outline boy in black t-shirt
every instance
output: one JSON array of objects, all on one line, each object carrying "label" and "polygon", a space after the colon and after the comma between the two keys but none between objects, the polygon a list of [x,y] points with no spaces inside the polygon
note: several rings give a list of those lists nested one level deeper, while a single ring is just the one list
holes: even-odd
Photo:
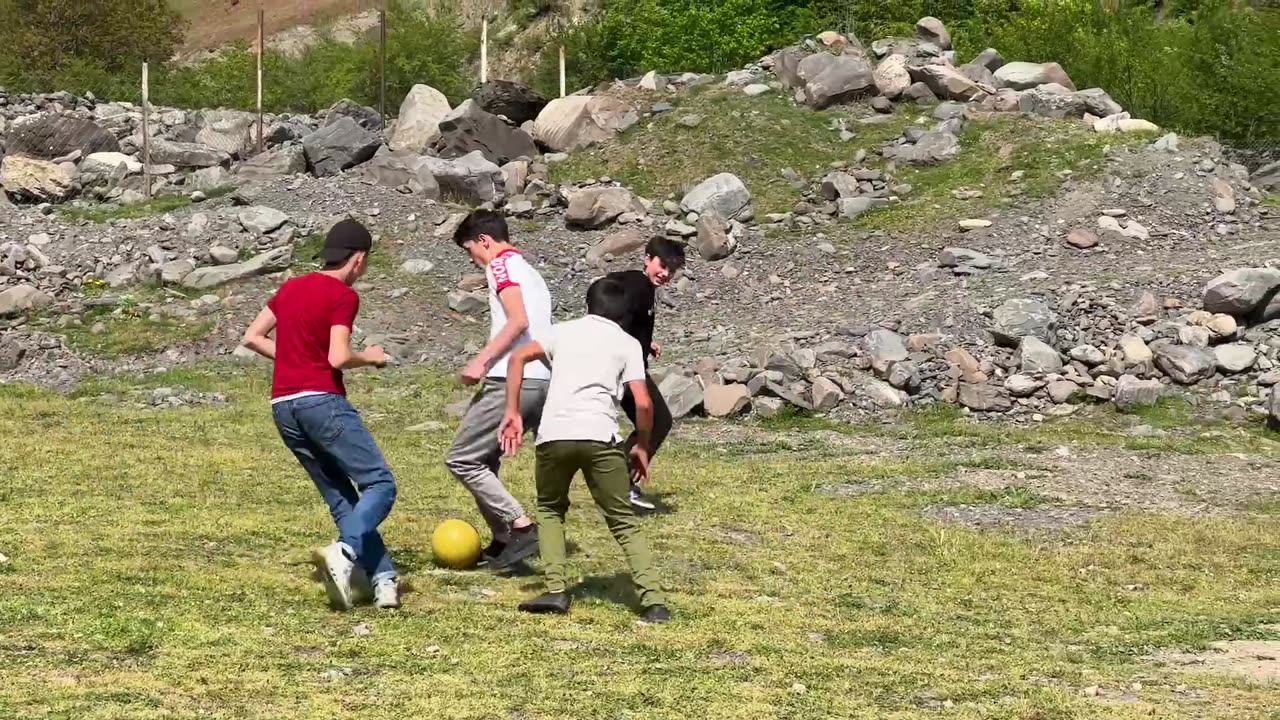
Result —
[{"label": "boy in black t-shirt", "polygon": [[[640,343],[644,356],[647,384],[653,403],[653,427],[649,451],[650,459],[656,453],[671,429],[673,420],[670,412],[655,383],[647,372],[649,356],[661,357],[661,345],[653,340],[656,289],[667,284],[676,273],[684,267],[686,258],[684,247],[678,243],[661,236],[655,236],[647,243],[644,269],[610,273],[607,277],[620,281],[626,289],[630,307],[627,320],[622,325],[623,329]],[[638,509],[653,510],[655,504],[645,499],[633,473],[633,480],[630,490],[630,503]],[[621,404],[624,411],[634,425],[636,417],[635,401],[628,389]],[[638,441],[634,431],[627,441],[627,451]]]}]

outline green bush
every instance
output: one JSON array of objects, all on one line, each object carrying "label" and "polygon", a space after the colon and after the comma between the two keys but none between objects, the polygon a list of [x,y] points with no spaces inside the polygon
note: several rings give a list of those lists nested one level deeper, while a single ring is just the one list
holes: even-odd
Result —
[{"label": "green bush", "polygon": [[[478,35],[463,28],[458,15],[443,13],[433,16],[417,5],[399,0],[392,3],[388,16],[386,83],[388,114],[393,114],[414,84],[430,84],[456,103],[469,95],[473,83],[465,64],[478,48]],[[264,56],[264,107],[270,111],[312,112],[326,108],[343,97],[377,108],[380,95],[380,70],[379,43],[373,39],[362,39],[351,45],[326,38],[296,59],[270,50]],[[256,57],[246,45],[226,49],[214,60],[173,71],[155,86],[154,102],[184,107],[216,107],[253,108],[256,98]]]},{"label": "green bush", "polygon": [[1230,0],[1201,0],[1181,3],[1182,14],[1167,13],[1163,20],[1145,3],[1120,3],[1116,10],[1104,9],[1091,0],[1038,0],[1022,3],[1019,12],[1008,12],[1010,3],[993,3],[989,9],[1001,22],[982,22],[983,33],[970,24],[956,42],[963,59],[989,45],[998,48],[1007,59],[1061,63],[1078,87],[1101,87],[1136,116],[1185,132],[1210,134],[1237,141],[1280,140],[1280,53],[1280,14],[1241,7]]},{"label": "green bush", "polygon": [[[693,0],[613,0],[599,21],[568,30],[560,40],[566,45],[570,90],[613,78],[634,76],[649,70],[719,72],[738,67],[775,48],[796,42],[801,35],[834,28],[867,42],[886,36],[910,36],[917,19],[930,14],[945,21],[961,62],[988,47],[997,47],[1008,60],[1061,63],[1079,87],[1101,87],[1135,115],[1183,132],[1216,135],[1225,140],[1245,143],[1280,142],[1280,19],[1280,11],[1255,9],[1230,0],[1179,0],[1154,8],[1152,0]],[[534,79],[545,93],[557,90],[555,53],[545,53]]]},{"label": "green bush", "polygon": [[[388,113],[394,114],[406,93],[418,82],[432,85],[456,103],[469,95],[473,82],[465,64],[478,50],[478,34],[465,29],[456,13],[429,14],[418,4],[401,0],[392,0],[388,15],[386,82]],[[377,108],[380,94],[379,42],[365,38],[351,45],[326,38],[296,59],[271,50],[264,55],[264,108],[271,112],[312,112],[329,107],[343,96]],[[0,85],[21,91],[65,90],[118,100],[140,102],[141,48],[130,48],[119,39],[119,55],[104,59],[98,49],[82,42],[76,54],[63,54],[54,65],[32,73],[19,56],[0,48]],[[151,99],[154,104],[191,108],[210,107],[253,109],[256,104],[256,55],[247,44],[241,43],[222,50],[215,58],[197,65],[174,67],[154,62],[151,74]],[[0,9],[9,9],[33,0],[0,0]],[[118,7],[134,0],[110,0],[104,7]],[[174,43],[169,44],[162,57],[171,57]]]},{"label": "green bush", "polygon": [[182,41],[185,24],[180,15],[163,0],[0,0],[0,56],[0,84],[20,89],[50,89],[57,81],[104,82],[105,76],[138,66],[145,60],[156,62],[169,58]]}]

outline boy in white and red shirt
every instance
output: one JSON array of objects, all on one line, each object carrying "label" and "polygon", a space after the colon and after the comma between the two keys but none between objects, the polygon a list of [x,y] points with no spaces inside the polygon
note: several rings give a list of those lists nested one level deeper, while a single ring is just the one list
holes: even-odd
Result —
[{"label": "boy in white and red shirt", "polygon": [[[495,569],[507,567],[538,552],[537,525],[499,479],[502,451],[497,433],[506,407],[508,360],[512,349],[545,336],[551,326],[551,298],[544,280],[511,243],[505,217],[493,211],[478,210],[467,216],[454,233],[454,242],[468,252],[474,264],[485,270],[488,283],[491,324],[489,343],[460,371],[463,384],[479,386],[444,458],[451,473],[473,494],[478,508],[491,530],[492,542],[482,551],[482,559]],[[548,390],[551,369],[544,363],[530,363],[517,384],[525,427],[536,428]]]},{"label": "boy in white and red shirt", "polygon": [[378,530],[394,503],[397,488],[391,470],[356,410],[347,401],[342,371],[366,366],[383,367],[387,360],[382,348],[375,346],[353,353],[350,338],[360,299],[351,286],[364,274],[373,239],[361,224],[349,219],[337,223],[329,232],[320,255],[325,268],[285,281],[246,331],[243,345],[274,361],[272,388],[272,415],[283,441],[307,471],[329,508],[340,535],[338,541],[314,552],[314,559],[321,569],[332,606],[346,610],[353,605],[352,583],[370,584],[375,605],[385,608],[399,607],[397,573]]}]

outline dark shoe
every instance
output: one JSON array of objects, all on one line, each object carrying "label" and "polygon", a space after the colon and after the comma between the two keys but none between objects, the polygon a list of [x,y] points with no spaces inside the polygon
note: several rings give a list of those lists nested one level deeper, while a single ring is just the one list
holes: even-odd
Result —
[{"label": "dark shoe", "polygon": [[641,615],[641,621],[645,623],[654,624],[668,622],[671,618],[671,613],[665,605],[659,604],[646,607]]},{"label": "dark shoe", "polygon": [[508,544],[497,540],[493,540],[481,551],[481,562],[487,564],[492,564],[494,560],[501,556]]},{"label": "dark shoe", "polygon": [[635,484],[630,485],[629,502],[635,509],[647,511],[652,511],[656,509],[656,505],[652,502],[645,498],[639,486]]},{"label": "dark shoe", "polygon": [[537,553],[539,549],[536,524],[521,528],[512,530],[510,538],[499,556],[489,562],[490,567],[496,569],[506,568],[519,562]]},{"label": "dark shoe", "polygon": [[562,592],[545,593],[521,603],[518,607],[519,611],[537,614],[567,614],[570,606],[570,598],[566,593]]}]

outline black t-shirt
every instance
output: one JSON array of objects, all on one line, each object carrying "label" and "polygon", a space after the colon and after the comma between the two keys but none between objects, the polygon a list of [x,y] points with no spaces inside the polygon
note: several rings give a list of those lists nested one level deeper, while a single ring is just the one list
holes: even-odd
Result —
[{"label": "black t-shirt", "polygon": [[650,355],[654,328],[655,288],[644,272],[636,270],[612,272],[607,276],[624,284],[630,303],[628,318],[622,325],[623,329],[640,343],[646,366]]}]

